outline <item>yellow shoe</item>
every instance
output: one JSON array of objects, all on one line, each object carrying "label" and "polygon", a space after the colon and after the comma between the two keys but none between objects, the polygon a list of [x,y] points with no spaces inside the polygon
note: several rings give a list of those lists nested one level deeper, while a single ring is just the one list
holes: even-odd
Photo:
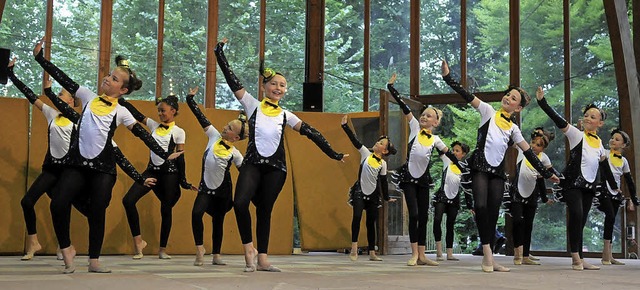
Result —
[{"label": "yellow shoe", "polygon": [[537,261],[532,260],[528,257],[525,257],[524,259],[523,257],[522,264],[527,265],[541,265],[541,263]]},{"label": "yellow shoe", "polygon": [[353,252],[349,254],[349,257],[351,261],[356,261],[358,259],[358,255],[356,251],[355,253]]},{"label": "yellow shoe", "polygon": [[439,264],[439,263],[428,258],[423,259],[425,260],[419,259],[418,258],[417,264],[420,265],[434,266],[438,266]]},{"label": "yellow shoe", "polygon": [[617,265],[625,265],[625,263],[614,259],[612,258],[610,262],[612,263],[610,264]]},{"label": "yellow shoe", "polygon": [[408,260],[407,265],[410,266],[416,266],[417,264],[418,257],[412,257],[412,258]]}]

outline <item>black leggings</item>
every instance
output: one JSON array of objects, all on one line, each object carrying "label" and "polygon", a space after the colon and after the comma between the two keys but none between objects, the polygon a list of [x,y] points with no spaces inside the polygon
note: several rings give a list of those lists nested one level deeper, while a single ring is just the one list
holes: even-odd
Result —
[{"label": "black leggings", "polygon": [[179,185],[180,176],[176,173],[158,173],[147,170],[142,174],[146,178],[152,177],[157,179],[156,185],[150,188],[140,184],[134,183],[124,197],[122,201],[125,209],[132,236],[137,236],[141,234],[140,228],[139,215],[135,204],[152,189],[161,203],[161,216],[160,247],[166,247],[171,229],[172,223],[172,210],[181,195],[181,191]]},{"label": "black leggings", "polygon": [[196,247],[204,244],[203,239],[203,234],[204,228],[203,221],[203,217],[205,213],[209,214],[212,218],[212,237],[213,245],[212,254],[220,254],[223,237],[223,226],[226,213],[232,209],[231,202],[228,198],[222,198],[215,195],[199,192],[194,202],[194,205],[192,211],[192,229]]},{"label": "black leggings", "polygon": [[569,237],[570,251],[574,253],[578,252],[580,257],[583,258],[583,254],[582,250],[583,246],[583,230],[587,220],[590,208],[591,208],[594,195],[594,191],[590,190],[577,188],[567,189],[564,195],[564,199],[566,203],[568,214],[568,220],[567,224]]},{"label": "black leggings", "polygon": [[38,176],[21,200],[21,204],[28,234],[31,235],[37,234],[36,225],[36,215],[34,207],[39,198],[46,192],[51,199],[52,188],[56,185],[60,175],[60,172],[56,172],[49,170],[43,169],[42,173]]},{"label": "black leggings", "polygon": [[475,218],[482,245],[490,244],[493,247],[497,221],[504,191],[504,179],[496,175],[484,172],[474,171],[472,178],[472,188],[474,199],[474,204]]},{"label": "black leggings", "polygon": [[[376,241],[376,225],[379,213],[378,204],[378,198],[373,196],[370,200],[365,200],[362,198],[357,198],[352,201],[353,207],[353,214],[351,226],[352,234],[352,243],[356,243],[358,239],[363,210],[366,211],[366,225],[367,231],[368,251],[375,251]],[[374,195],[379,191],[376,188]]]},{"label": "black leggings", "polygon": [[537,204],[535,201],[531,201],[525,204],[521,202],[512,202],[511,207],[511,212],[513,224],[512,229],[514,247],[523,246],[523,257],[528,257],[529,255],[532,236],[533,224],[537,208]]},{"label": "black leggings", "polygon": [[416,243],[420,246],[426,246],[426,237],[428,217],[429,201],[429,188],[420,186],[412,183],[403,183],[401,184],[409,214],[409,222],[408,224],[410,240],[411,243]]},{"label": "black leggings", "polygon": [[452,204],[443,202],[435,203],[435,211],[434,218],[433,231],[434,237],[436,242],[440,242],[442,235],[441,225],[443,216],[443,214],[447,214],[446,227],[446,248],[453,248],[454,231],[454,227],[457,216],[460,207],[456,204]]},{"label": "black leggings", "polygon": [[71,245],[70,236],[70,222],[71,206],[74,200],[82,199],[89,200],[87,204],[89,229],[89,259],[95,259],[99,258],[104,238],[105,222],[105,214],[111,198],[112,190],[117,176],[84,168],[68,168],[63,171],[58,182],[53,191],[53,198],[51,202],[50,207],[53,223],[59,245],[61,249],[67,248]]},{"label": "black leggings", "polygon": [[610,198],[606,197],[604,198],[600,198],[600,206],[597,208],[605,214],[604,228],[603,239],[606,240],[612,240],[613,234],[613,229],[619,208],[621,204],[621,201],[613,200]]},{"label": "black leggings", "polygon": [[279,194],[286,180],[287,173],[270,165],[260,164],[243,164],[237,181],[234,202],[234,210],[241,238],[243,244],[247,244],[252,242],[251,223],[251,214],[249,210],[250,203],[254,204],[256,208],[256,229],[257,249],[259,253],[266,254],[268,250],[272,209]]}]

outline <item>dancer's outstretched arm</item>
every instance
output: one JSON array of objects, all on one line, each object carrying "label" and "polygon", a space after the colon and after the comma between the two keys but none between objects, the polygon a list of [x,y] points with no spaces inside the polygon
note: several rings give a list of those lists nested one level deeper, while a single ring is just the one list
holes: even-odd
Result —
[{"label": "dancer's outstretched arm", "polygon": [[242,99],[246,91],[240,81],[231,68],[228,62],[224,53],[223,48],[228,39],[224,38],[222,41],[218,42],[214,51],[216,56],[217,62],[225,77],[227,84],[238,100]]},{"label": "dancer's outstretched arm", "polygon": [[482,101],[462,87],[461,85],[450,76],[450,71],[447,63],[444,59],[442,62],[441,71],[442,76],[446,83],[455,91],[465,99],[465,101],[471,105],[475,108],[479,108],[478,107]]}]

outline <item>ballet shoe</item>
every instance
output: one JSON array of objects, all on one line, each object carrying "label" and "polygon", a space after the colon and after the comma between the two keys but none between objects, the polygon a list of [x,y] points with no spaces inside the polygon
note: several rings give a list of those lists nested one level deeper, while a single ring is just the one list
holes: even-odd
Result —
[{"label": "ballet shoe", "polygon": [[132,259],[137,260],[139,260],[143,258],[144,254],[141,252],[139,253],[138,253],[133,256],[132,255]]},{"label": "ballet shoe", "polygon": [[510,268],[505,267],[499,264],[494,262],[493,267],[494,272],[510,272]]},{"label": "ballet shoe", "polygon": [[413,257],[409,259],[407,263],[408,266],[416,266],[417,264],[418,257]]},{"label": "ballet shoe", "polygon": [[572,269],[577,271],[581,271],[584,270],[583,263],[581,262],[573,262],[572,265]]},{"label": "ballet shoe", "polygon": [[257,267],[256,268],[258,258],[258,254],[257,250],[254,249],[252,252],[253,252],[253,256],[249,259],[251,262],[245,266],[244,271],[245,272],[255,272]]},{"label": "ballet shoe", "polygon": [[358,258],[358,254],[353,252],[349,254],[349,257],[351,261],[356,261]]},{"label": "ballet shoe", "polygon": [[171,259],[172,257],[166,253],[164,252],[159,252],[158,254],[158,258],[161,259]]},{"label": "ballet shoe", "polygon": [[606,260],[602,259],[601,262],[602,265],[612,265],[612,262],[610,260]]},{"label": "ballet shoe", "polygon": [[625,265],[625,263],[612,258],[610,261],[612,265]]},{"label": "ballet shoe", "polygon": [[147,242],[143,240],[142,241],[139,245],[134,246],[136,247],[136,252],[132,258],[132,259],[137,260],[141,259],[144,257],[143,250],[147,245]]},{"label": "ballet shoe", "polygon": [[263,267],[259,265],[256,268],[257,271],[275,272],[281,272],[281,269],[272,265],[270,265],[267,267]]},{"label": "ballet shoe", "polygon": [[31,248],[29,249],[28,250],[25,255],[20,259],[24,261],[30,260],[34,257],[35,253],[41,250],[42,248],[40,244],[38,243]]},{"label": "ballet shoe", "polygon": [[23,261],[27,261],[32,259],[35,253],[36,252],[30,252],[32,253],[27,253],[20,259]]},{"label": "ballet shoe", "polygon": [[56,260],[63,260],[63,256],[61,251],[59,249],[56,254]]},{"label": "ballet shoe", "polygon": [[436,256],[436,261],[444,261],[445,260],[443,256]]},{"label": "ballet shoe", "polygon": [[65,267],[62,272],[64,274],[69,274],[74,273],[76,269],[74,265],[70,265],[72,266],[65,266]]},{"label": "ballet shoe", "polygon": [[513,261],[514,265],[522,265],[523,263],[523,259],[519,257],[514,257]]},{"label": "ballet shoe", "polygon": [[459,259],[457,257],[453,256],[447,256],[446,260],[453,261],[459,261]]},{"label": "ballet shoe", "polygon": [[541,259],[535,256],[530,254],[529,257],[530,260],[537,261]]},{"label": "ballet shoe", "polygon": [[222,259],[214,257],[213,259],[212,257],[212,265],[227,265]]},{"label": "ballet shoe", "polygon": [[494,269],[493,265],[489,265],[481,264],[482,271],[488,273],[493,272],[494,270]]},{"label": "ballet shoe", "polygon": [[418,259],[417,264],[420,265],[434,266],[438,266],[439,264],[439,263],[430,259],[425,257],[425,259]]},{"label": "ballet shoe", "polygon": [[373,255],[369,255],[369,260],[372,261],[383,261],[383,259],[374,254]]},{"label": "ballet shoe", "polygon": [[541,263],[537,261],[533,260],[532,261],[529,257],[525,257],[524,259],[523,257],[522,264],[527,265],[541,265]]},{"label": "ballet shoe", "polygon": [[196,256],[195,260],[193,264],[195,266],[203,266],[204,262],[203,261],[203,257]]},{"label": "ballet shoe", "polygon": [[583,269],[586,270],[600,270],[600,267],[593,265],[587,262],[583,261]]},{"label": "ballet shoe", "polygon": [[94,268],[90,266],[89,265],[88,272],[95,273],[109,273],[113,272],[108,268],[104,267],[98,267]]}]

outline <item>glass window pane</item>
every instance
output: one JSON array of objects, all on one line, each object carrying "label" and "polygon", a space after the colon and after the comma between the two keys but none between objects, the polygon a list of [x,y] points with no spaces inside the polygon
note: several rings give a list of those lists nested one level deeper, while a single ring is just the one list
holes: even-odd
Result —
[{"label": "glass window pane", "polygon": [[306,30],[304,26],[306,22],[306,1],[300,0],[275,0],[267,2],[266,9],[265,62],[265,67],[270,67],[277,71],[282,73],[286,78],[288,88],[285,96],[281,101],[281,105],[285,108],[291,111],[302,111],[303,86],[305,74],[305,39]]},{"label": "glass window pane", "polygon": [[[16,76],[37,94],[41,93],[42,79],[42,75],[43,71],[39,64],[35,61],[32,55],[32,50],[36,40],[40,39],[44,34],[45,27],[46,5],[46,1],[9,1],[5,6],[1,23],[0,24],[0,47],[11,50],[11,57],[15,56],[19,58],[16,63],[14,70]],[[23,94],[10,83],[0,86],[0,95],[11,97],[23,97]]]},{"label": "glass window pane", "polygon": [[[350,1],[326,1],[325,30],[324,112],[346,112],[363,111],[363,67],[364,15],[363,11],[364,6],[362,1],[348,0]],[[378,94],[372,97],[378,98]]]},{"label": "glass window pane", "polygon": [[[219,40],[228,37],[229,41],[225,47],[225,54],[230,65],[249,93],[258,99],[258,93],[257,86],[259,74],[258,46],[259,38],[260,2],[257,0],[234,0],[232,1],[219,1]],[[216,82],[216,108],[227,109],[241,109],[242,107],[230,91],[223,75],[217,65]],[[266,65],[270,65],[269,61]]]},{"label": "glass window pane", "polygon": [[460,1],[456,0],[421,0],[420,43],[420,94],[424,95],[426,94],[449,93],[450,89],[442,79],[440,73],[441,59],[446,58],[455,76],[460,76],[459,64],[460,56]]},{"label": "glass window pane", "polygon": [[474,0],[468,2],[467,22],[468,36],[468,83],[467,87],[472,91],[497,91],[504,90],[509,83],[509,1],[486,1]]},{"label": "glass window pane", "polygon": [[136,72],[137,77],[142,81],[142,88],[128,96],[127,99],[148,100],[154,100],[156,89],[157,35],[158,7],[159,4],[157,0],[151,1],[114,1],[113,10],[112,47],[112,59],[111,68],[115,68],[114,60],[117,54],[129,58],[131,65],[131,69]]},{"label": "glass window pane", "polygon": [[190,88],[199,87],[197,100],[204,101],[206,64],[206,40],[207,14],[208,6],[207,1],[186,0],[170,1],[165,3],[163,60],[162,69],[162,97],[166,96],[172,93],[179,97],[179,101],[185,101]]},{"label": "glass window pane", "polygon": [[374,111],[379,111],[379,89],[386,89],[387,82],[394,72],[398,75],[395,87],[403,96],[409,96],[410,88],[410,63],[409,59],[410,37],[410,0],[388,1],[373,0],[371,1],[370,48],[370,80],[369,84],[370,94],[369,110]]},{"label": "glass window pane", "polygon": [[80,1],[69,1],[54,1],[53,18],[53,28],[51,56],[52,62],[69,75],[75,82],[92,90],[97,92],[98,76],[98,59],[99,49],[98,45],[100,14],[100,1],[96,0]]}]

